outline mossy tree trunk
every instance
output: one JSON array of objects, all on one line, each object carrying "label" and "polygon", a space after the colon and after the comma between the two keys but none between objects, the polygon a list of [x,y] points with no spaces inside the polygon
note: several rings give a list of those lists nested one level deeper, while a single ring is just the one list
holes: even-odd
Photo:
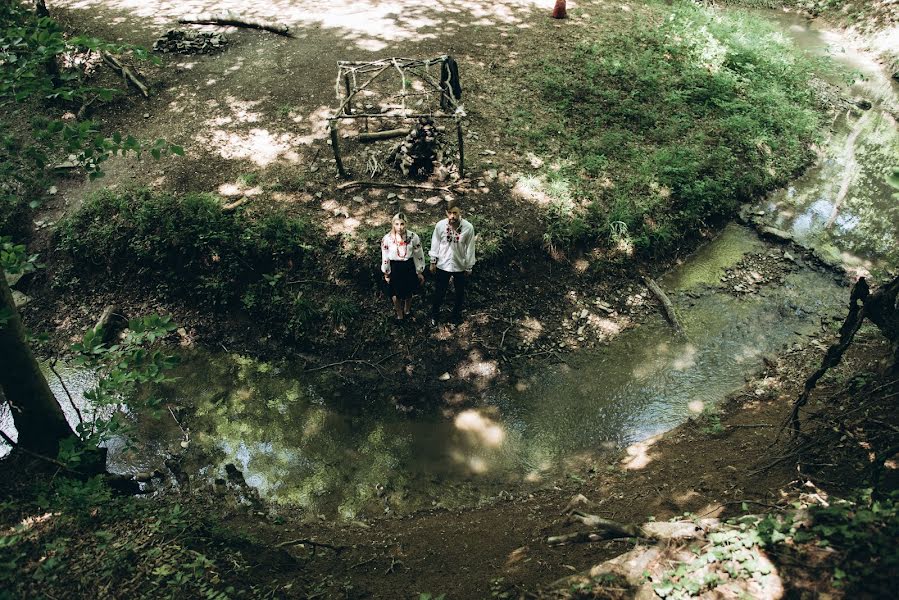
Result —
[{"label": "mossy tree trunk", "polygon": [[31,350],[25,339],[25,330],[15,305],[2,267],[0,267],[0,314],[7,318],[0,327],[0,387],[9,405],[18,434],[18,444],[24,448],[50,456],[56,455],[60,441],[74,435]]}]

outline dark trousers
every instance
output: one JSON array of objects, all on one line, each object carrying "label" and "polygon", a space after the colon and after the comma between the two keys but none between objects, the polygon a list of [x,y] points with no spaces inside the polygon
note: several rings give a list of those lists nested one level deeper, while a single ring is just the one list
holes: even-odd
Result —
[{"label": "dark trousers", "polygon": [[436,319],[438,318],[440,309],[445,297],[450,278],[454,279],[455,301],[453,311],[453,316],[457,318],[461,316],[464,301],[467,276],[465,272],[450,272],[439,269],[436,270],[436,282],[432,308],[432,316]]}]

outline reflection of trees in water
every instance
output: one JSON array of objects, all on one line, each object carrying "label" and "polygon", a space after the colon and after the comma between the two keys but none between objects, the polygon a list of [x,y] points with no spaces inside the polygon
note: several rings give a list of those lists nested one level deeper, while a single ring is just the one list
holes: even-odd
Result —
[{"label": "reflection of trees in water", "polygon": [[275,501],[315,510],[337,509],[344,517],[352,517],[363,507],[375,501],[386,483],[400,490],[408,483],[403,467],[410,454],[410,437],[390,433],[384,423],[378,421],[387,415],[379,414],[341,416],[323,404],[323,400],[312,392],[308,381],[281,373],[270,365],[241,357],[218,357],[192,360],[183,366],[175,393],[191,400],[195,406],[195,427],[203,431],[195,437],[221,464],[232,462],[243,471],[248,482]]}]

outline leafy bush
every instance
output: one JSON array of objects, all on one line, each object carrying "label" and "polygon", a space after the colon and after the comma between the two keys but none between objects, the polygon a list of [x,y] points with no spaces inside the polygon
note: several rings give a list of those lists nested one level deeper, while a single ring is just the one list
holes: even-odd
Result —
[{"label": "leafy bush", "polygon": [[160,140],[145,142],[117,133],[105,138],[95,123],[74,119],[64,120],[46,116],[69,111],[73,113],[96,100],[103,102],[112,99],[120,91],[90,85],[82,68],[63,68],[61,58],[92,52],[130,53],[137,60],[157,60],[144,49],[134,46],[107,43],[95,38],[80,36],[66,37],[61,27],[49,17],[37,17],[32,3],[13,1],[0,3],[0,143],[0,232],[23,237],[28,226],[24,222],[28,208],[39,206],[53,160],[69,156],[93,178],[103,176],[102,163],[117,154],[149,152],[157,160],[164,153],[184,154],[182,148]]},{"label": "leafy bush", "polygon": [[554,117],[537,126],[545,139],[557,139],[560,160],[550,177],[566,179],[572,195],[590,203],[585,214],[554,204],[550,211],[550,236],[563,242],[608,238],[609,222],[622,222],[638,250],[655,252],[667,249],[714,222],[731,217],[740,203],[784,183],[811,160],[810,146],[819,123],[808,83],[811,62],[764,21],[742,13],[726,14],[685,4],[665,8],[652,15],[662,23],[637,23],[630,29],[609,28],[596,39],[580,42],[569,55],[545,61],[535,83]]},{"label": "leafy bush", "polygon": [[[214,307],[241,306],[256,318],[288,322],[294,318],[295,302],[289,284],[290,273],[310,267],[317,255],[317,229],[306,220],[271,212],[252,218],[222,212],[219,200],[215,196],[201,194],[178,197],[139,189],[123,191],[104,191],[87,200],[77,212],[59,223],[58,245],[72,260],[71,269],[74,275],[104,275],[110,283],[138,281],[159,286],[173,296]],[[303,321],[308,317],[304,308]]]}]

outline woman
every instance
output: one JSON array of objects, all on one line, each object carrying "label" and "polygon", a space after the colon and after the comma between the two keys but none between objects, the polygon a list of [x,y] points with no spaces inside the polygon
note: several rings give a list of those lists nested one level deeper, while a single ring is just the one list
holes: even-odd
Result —
[{"label": "woman", "polygon": [[397,321],[402,321],[411,314],[412,295],[424,281],[424,254],[419,236],[412,232],[407,231],[405,214],[399,213],[392,218],[392,228],[383,238],[381,244],[382,263],[381,268],[385,281],[388,283]]}]

